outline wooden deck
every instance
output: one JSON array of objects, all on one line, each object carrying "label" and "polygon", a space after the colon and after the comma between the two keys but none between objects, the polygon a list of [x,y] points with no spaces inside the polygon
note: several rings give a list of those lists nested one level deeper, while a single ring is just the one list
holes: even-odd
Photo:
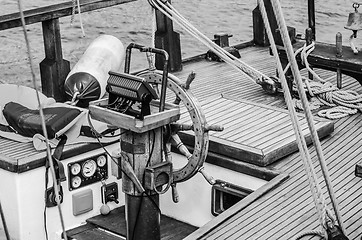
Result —
[{"label": "wooden deck", "polygon": [[[294,152],[298,151],[296,140],[288,112],[283,109],[260,104],[240,99],[235,99],[222,96],[202,102],[201,106],[205,114],[208,124],[217,124],[224,127],[223,132],[209,132],[210,146],[208,151],[221,155],[260,166],[266,166]],[[315,117],[314,121],[319,137],[322,138],[330,134],[334,129],[334,123],[325,119]],[[306,119],[303,114],[299,114],[299,119],[307,144],[312,144]],[[192,131],[186,132],[180,132],[179,134],[185,144],[192,145],[194,140],[194,135]],[[189,117],[186,109],[185,109],[179,122],[185,124],[192,124]]]},{"label": "wooden deck", "polygon": [[[190,240],[199,239],[289,239],[302,231],[315,229],[319,227],[316,213],[301,160],[298,153],[294,153],[262,169],[285,173],[290,176],[286,181],[252,201],[255,196],[247,197],[212,221],[185,238]],[[362,160],[362,121],[361,112],[353,116],[334,121],[334,132],[322,140],[322,145],[327,161],[337,199],[339,203],[342,216],[349,239],[359,240],[362,234],[362,180],[354,175],[355,165]],[[207,103],[211,99],[220,99],[221,93],[229,99],[236,99],[240,102],[248,102],[253,105],[279,108],[281,112],[285,111],[285,104],[282,95],[272,96],[266,94],[262,88],[247,77],[224,63],[208,61],[197,59],[184,64],[183,71],[174,74],[184,81],[191,71],[195,71],[197,75],[191,86],[192,91],[199,101]],[[30,145],[22,144],[0,138],[0,168],[19,173],[29,170],[29,158],[33,164],[32,168],[43,166],[45,154],[37,152]],[[267,48],[257,47],[248,47],[240,50],[242,59],[250,65],[268,75],[275,75],[275,63]],[[362,93],[360,83],[349,77],[343,77],[343,88],[357,90]],[[317,170],[317,174],[326,195],[326,189],[321,179],[321,173],[313,147],[309,147]],[[324,78],[335,76],[334,72],[315,70]],[[223,116],[221,109],[215,107],[212,111],[220,111],[219,116]],[[87,151],[87,146],[81,146],[82,151]],[[218,104],[215,101],[209,104]],[[78,152],[80,148],[73,150]],[[329,200],[325,194],[328,204]]]},{"label": "wooden deck", "polygon": [[[299,154],[295,153],[276,162],[267,168],[283,172],[289,174],[289,179],[271,191],[262,196],[250,204],[245,204],[246,198],[186,238],[187,240],[202,239],[290,239],[298,234],[307,230],[320,229],[306,176]],[[322,140],[322,146],[332,180],[333,186],[349,239],[360,239],[362,232],[362,180],[354,175],[355,166],[362,158],[362,120],[361,113],[335,121],[335,130],[331,135]],[[281,108],[286,108],[282,96],[267,96],[262,89],[247,78],[230,67],[223,63],[201,61],[184,65],[183,72],[176,74],[182,79],[186,79],[188,73],[192,70],[196,72],[196,78],[192,86],[192,91],[200,101],[220,96],[222,94],[253,102]],[[268,75],[273,75],[275,71],[274,61],[267,48],[255,47],[250,47],[240,50],[243,61]],[[318,177],[328,203],[329,208],[332,209],[325,185],[322,181],[322,174],[317,162],[316,154],[313,147],[309,147]],[[361,93],[362,88],[357,81],[349,77],[343,76],[343,89],[352,89]],[[316,69],[319,75],[324,78],[335,76],[334,72]]]},{"label": "wooden deck", "polygon": [[[24,172],[40,167],[44,166],[46,161],[46,151],[37,151],[34,147],[32,142],[24,143],[19,142],[0,137],[0,168],[4,169],[11,172],[20,173]],[[81,143],[77,144],[71,145],[64,147],[64,151],[61,159],[63,159],[90,151],[99,148],[99,144],[95,143]]]}]

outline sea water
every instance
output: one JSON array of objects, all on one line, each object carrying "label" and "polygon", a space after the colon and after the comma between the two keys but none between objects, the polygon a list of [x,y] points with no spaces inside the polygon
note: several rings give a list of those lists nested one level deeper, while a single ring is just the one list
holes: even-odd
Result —
[{"label": "sea water", "polygon": [[[126,45],[132,42],[148,46],[152,45],[152,12],[147,0],[138,0],[138,1],[99,10],[74,16],[73,21],[71,17],[60,18],[63,52],[64,58],[70,61],[72,67],[77,62],[91,41],[101,34],[110,34],[116,36]],[[234,36],[230,40],[231,45],[251,40],[253,35],[252,28],[252,11],[257,5],[257,0],[172,0],[173,6],[192,24],[211,40],[216,33],[228,33]],[[336,33],[341,31],[343,38],[343,44],[348,46],[348,40],[352,32],[344,29],[349,13],[355,11],[352,7],[353,0],[315,0],[316,16],[316,35],[318,41],[334,43]],[[19,68],[21,69],[27,56],[24,41],[24,37],[20,28],[0,32],[0,72],[7,72],[11,79],[2,77],[0,81],[11,81],[20,82],[26,80],[16,75],[17,71],[13,66],[19,63]],[[288,25],[296,28],[298,33],[304,33],[308,25],[307,1],[295,0],[282,0],[281,3],[285,19]],[[174,29],[181,34],[181,45],[183,58],[206,52],[208,49],[202,44],[191,36],[180,26],[174,23]],[[33,24],[28,26],[28,31],[34,62],[38,63],[44,59],[41,24]],[[9,0],[0,0],[0,14],[6,14],[18,11],[17,1]],[[131,69],[147,67],[146,57],[135,52],[131,64]],[[31,1],[23,1],[23,6],[25,10],[37,7],[49,5],[49,0],[33,0]],[[52,1],[52,4],[65,2],[64,0]],[[82,35],[80,20],[86,36]],[[362,42],[357,41],[357,47],[362,46]]]}]

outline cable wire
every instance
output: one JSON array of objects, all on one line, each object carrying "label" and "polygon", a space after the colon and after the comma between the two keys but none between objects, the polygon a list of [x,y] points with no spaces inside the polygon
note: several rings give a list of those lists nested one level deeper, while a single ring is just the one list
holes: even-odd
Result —
[{"label": "cable wire", "polygon": [[[294,106],[292,104],[292,100],[291,96],[285,76],[283,72],[282,65],[279,58],[275,57],[277,62],[277,69],[279,73],[281,80],[282,88],[284,92],[285,101],[287,105],[294,130],[295,131],[296,139],[300,153],[309,182],[308,182],[319,218],[320,224],[325,227],[326,222],[325,219],[326,206],[325,201],[320,188],[317,182],[317,177],[314,171],[312,170],[313,168],[310,155],[304,138],[302,132]],[[271,31],[270,26],[265,7],[263,0],[258,0],[259,8],[261,12],[268,37],[271,43],[271,47],[274,56],[277,56],[277,51],[273,36]]]},{"label": "cable wire", "polygon": [[[101,136],[96,130],[91,122],[90,114],[88,113],[87,118],[88,116],[88,123],[91,129],[95,132],[95,136],[99,144],[106,153],[111,159],[125,175],[127,175],[123,170],[119,163],[118,162],[109,152],[101,142],[99,138],[99,136]],[[159,207],[152,197],[145,191],[141,193],[141,196],[146,195],[161,215],[161,211]],[[154,149],[155,139],[155,132],[153,129],[153,138],[152,145],[148,160],[146,166],[149,166]],[[139,216],[142,203],[142,199],[141,198],[140,204],[136,218],[136,222],[134,226],[136,228]],[[131,130],[127,130],[123,132],[119,135],[123,135]],[[134,236],[135,228],[133,231],[133,235],[131,239],[134,240]],[[143,176],[143,182],[145,181],[144,176],[145,178],[145,173]]]},{"label": "cable wire", "polygon": [[312,140],[315,148],[326,185],[338,223],[341,228],[343,233],[345,233],[345,230],[342,219],[332,185],[330,177],[321,145],[313,120],[313,116],[308,104],[308,101],[305,93],[303,90],[303,85],[300,73],[295,59],[293,56],[293,48],[290,41],[285,20],[283,17],[282,9],[279,0],[271,0],[274,11],[282,37],[282,39],[287,51],[288,59],[293,62],[291,66],[293,74],[296,78],[297,87],[300,95],[308,125],[311,135]]},{"label": "cable wire", "polygon": [[53,160],[51,156],[50,148],[47,131],[46,129],[44,113],[40,99],[39,93],[37,89],[37,86],[35,74],[34,65],[32,61],[32,57],[30,45],[27,33],[26,25],[21,0],[18,0],[18,5],[23,31],[27,49],[29,63],[32,77],[32,82],[35,90],[38,103],[40,116],[41,120],[42,128],[46,143],[46,148],[47,158],[49,162],[52,175],[53,179],[55,193],[57,205],[61,223],[61,225],[63,233],[63,238],[66,240],[68,239],[65,232],[65,227],[64,220],[59,199],[59,191],[58,186],[56,183],[57,181],[54,166]]},{"label": "cable wire", "polygon": [[[298,90],[303,106],[305,109],[305,114],[319,161],[327,187],[338,222],[343,232],[345,232],[333,191],[323,153],[319,139],[314,126],[312,114],[309,107],[308,102],[302,83],[301,77],[295,58],[293,49],[288,35],[286,26],[279,1],[275,0],[272,0],[272,5],[277,21],[288,58],[291,63],[291,67],[296,80]],[[299,130],[300,126],[296,120],[294,124],[294,117],[291,117],[293,125],[293,127],[295,123],[298,128],[295,132],[297,137],[297,141],[306,170],[311,188],[312,195],[314,199],[320,221],[325,230],[324,235],[326,239],[326,230],[329,226],[329,222],[334,225],[334,220],[332,215],[326,206],[323,194],[320,189],[307,147],[306,148],[304,137],[300,136]],[[278,68],[281,78],[285,97],[287,97],[286,102],[291,116],[294,115],[295,109],[289,106],[291,105],[290,96],[279,58],[276,49],[275,43],[271,33],[270,27],[263,0],[258,0],[259,6],[261,10],[265,24],[267,28],[268,37],[272,40],[271,46],[277,62]]]},{"label": "cable wire", "polygon": [[8,230],[6,222],[4,213],[2,208],[1,201],[0,202],[0,213],[1,219],[3,224],[2,224],[4,229],[5,235],[7,240],[11,240]]},{"label": "cable wire", "polygon": [[180,26],[192,36],[205,45],[223,60],[231,66],[240,72],[245,74],[255,82],[259,84],[263,82],[267,82],[274,85],[274,81],[264,74],[243,62],[216,44],[197,29],[187,20],[170,4],[166,1],[165,3],[159,0],[149,0],[150,3],[162,13]]}]

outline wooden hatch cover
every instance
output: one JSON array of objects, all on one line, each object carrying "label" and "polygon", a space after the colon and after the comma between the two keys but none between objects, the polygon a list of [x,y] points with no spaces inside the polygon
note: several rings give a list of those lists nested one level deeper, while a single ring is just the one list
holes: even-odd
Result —
[{"label": "wooden hatch cover", "polygon": [[[240,99],[230,99],[222,96],[215,99],[209,100],[201,103],[202,108],[206,116],[208,124],[218,124],[224,126],[224,131],[220,132],[209,132],[210,140],[209,151],[235,159],[261,166],[266,166],[294,152],[299,151],[289,115],[287,110],[277,108]],[[329,120],[315,117],[314,121],[319,137],[322,138],[330,134],[334,129],[334,123]],[[312,143],[306,119],[303,114],[299,114],[299,120],[305,137],[308,144]],[[186,145],[193,146],[194,137],[191,131],[179,132],[180,137]],[[182,109],[179,123],[190,124],[189,116],[186,110]]]}]

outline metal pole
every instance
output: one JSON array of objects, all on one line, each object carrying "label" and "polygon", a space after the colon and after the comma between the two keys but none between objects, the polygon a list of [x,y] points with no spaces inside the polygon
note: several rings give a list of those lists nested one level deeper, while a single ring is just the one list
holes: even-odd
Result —
[{"label": "metal pole", "polygon": [[157,194],[148,196],[144,195],[140,196],[134,196],[127,194],[125,195],[126,205],[125,203],[126,209],[127,231],[127,240],[158,240],[161,238],[160,231],[160,213],[158,208],[159,204],[159,195]]},{"label": "metal pole", "polygon": [[316,35],[315,22],[315,4],[314,0],[308,0],[308,24],[310,29],[311,27],[312,31],[312,38],[315,42],[316,39]]},{"label": "metal pole", "polygon": [[[160,221],[159,198],[158,192],[146,190],[148,194],[143,190],[139,189],[136,183],[123,172],[122,177],[122,190],[125,194],[125,211],[127,231],[127,240],[160,240]],[[120,136],[122,153],[126,156],[122,158],[122,167],[126,161],[132,166],[134,174],[145,188],[145,172],[147,167],[162,163],[162,157],[161,146],[162,126],[153,130],[141,133],[129,132]]]}]

